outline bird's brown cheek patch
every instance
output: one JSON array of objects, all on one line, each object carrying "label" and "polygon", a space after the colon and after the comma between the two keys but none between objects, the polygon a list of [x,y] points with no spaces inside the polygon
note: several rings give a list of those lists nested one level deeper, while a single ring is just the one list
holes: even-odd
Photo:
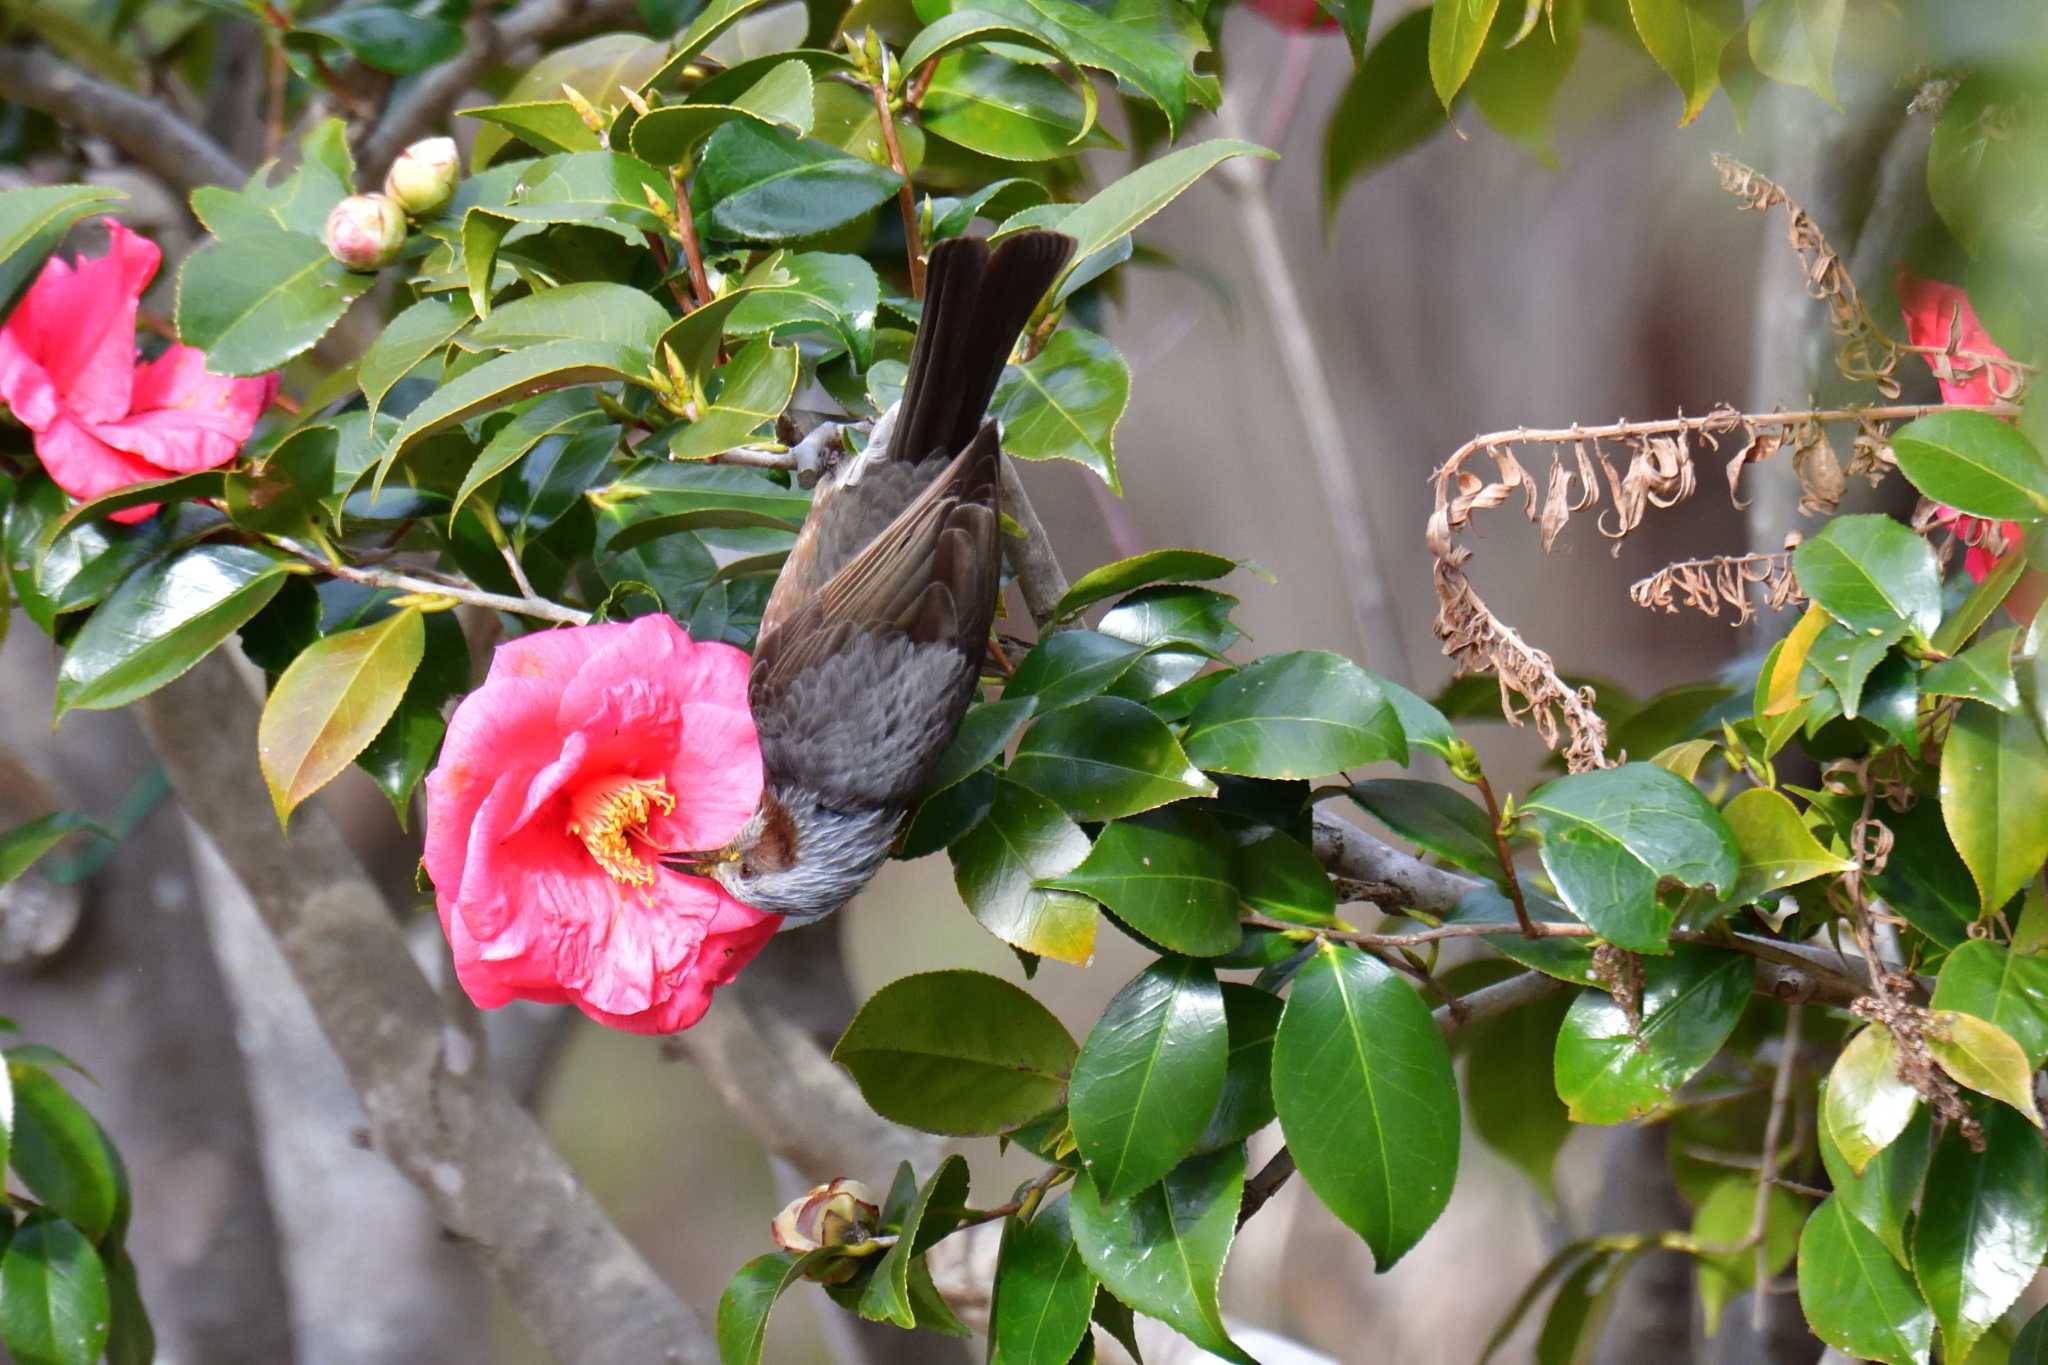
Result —
[{"label": "bird's brown cheek patch", "polygon": [[783,805],[771,801],[767,808],[761,833],[752,855],[757,871],[783,871],[793,866],[796,859],[798,837],[794,820]]}]

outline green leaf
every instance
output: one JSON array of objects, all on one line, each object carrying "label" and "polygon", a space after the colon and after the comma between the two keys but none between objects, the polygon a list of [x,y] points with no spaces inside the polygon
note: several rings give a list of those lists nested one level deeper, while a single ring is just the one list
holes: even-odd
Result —
[{"label": "green leaf", "polygon": [[1988,914],[2008,902],[2048,859],[2048,745],[2032,718],[2022,714],[2002,714],[1985,706],[1966,703],[1959,710],[1942,751],[1939,788],[1942,813],[1953,843],[1976,884],[1982,911]]},{"label": "green leaf", "polygon": [[1822,614],[1824,625],[1811,642],[1806,659],[1835,689],[1840,699],[1842,714],[1854,719],[1861,707],[1863,691],[1869,678],[1904,632],[1901,624],[1874,636],[1857,634]]},{"label": "green leaf", "polygon": [[1913,1231],[1913,1270],[1940,1327],[1944,1360],[1965,1361],[1976,1343],[2022,1295],[2048,1253],[2048,1155],[2039,1136],[2014,1113],[1995,1107],[1982,1115],[1983,1153],[1977,1153],[1953,1125],[1936,1148]]},{"label": "green leaf", "polygon": [[118,1155],[94,1118],[47,1072],[16,1055],[8,1061],[14,1104],[10,1165],[15,1175],[38,1200],[98,1242],[122,1217],[126,1179]]},{"label": "green leaf", "polygon": [[121,191],[101,186],[67,184],[16,188],[0,194],[0,321],[11,312],[20,293],[34,280],[67,231],[80,220],[127,197]]},{"label": "green leaf", "polygon": [[1335,921],[1336,899],[1330,877],[1309,848],[1286,832],[1274,831],[1237,847],[1232,854],[1232,875],[1246,909],[1295,924],[1319,927],[1331,925]]},{"label": "green leaf", "polygon": [[56,685],[56,716],[75,709],[106,710],[128,704],[183,674],[254,615],[282,586],[289,562],[272,553],[240,545],[205,544],[142,567],[92,613],[66,650]]},{"label": "green leaf", "polygon": [[[1523,145],[1544,165],[1557,168],[1552,132],[1554,106],[1578,54],[1583,17],[1581,5],[1573,3],[1552,7],[1549,26],[1531,30],[1511,45],[1484,51],[1468,82],[1474,102],[1487,121],[1503,135]],[[1526,11],[1533,16],[1544,7],[1536,4]]]},{"label": "green leaf", "polygon": [[[677,38],[665,61],[641,82],[640,89],[644,91],[672,84],[675,77],[700,53],[742,17],[764,4],[767,0],[713,0],[699,11],[687,30]],[[610,90],[612,83],[605,83],[598,88]]]},{"label": "green leaf", "polygon": [[1557,1093],[1578,1123],[1612,1124],[1651,1114],[1715,1056],[1740,1020],[1752,987],[1754,963],[1742,955],[1706,948],[1680,946],[1667,958],[1643,958],[1639,1029],[1632,1026],[1627,1013],[1607,992],[1593,988],[1582,992],[1569,1009],[1556,1047],[1554,1071]]},{"label": "green leaf", "polygon": [[[564,99],[512,102],[467,108],[456,111],[459,116],[473,118],[510,133],[544,154],[598,150],[601,145],[598,135],[585,124],[574,106]],[[480,138],[478,145],[479,153],[486,146]],[[471,164],[483,164],[480,155]]]},{"label": "green leaf", "polygon": [[1219,1280],[1234,1237],[1244,1181],[1244,1152],[1239,1146],[1184,1162],[1161,1182],[1120,1203],[1104,1204],[1092,1181],[1076,1181],[1069,1202],[1072,1234],[1085,1264],[1116,1299],[1167,1324],[1208,1352],[1243,1365],[1255,1364],[1229,1337],[1218,1302]]},{"label": "green leaf", "polygon": [[1448,1048],[1425,1003],[1392,969],[1356,948],[1321,942],[1295,978],[1274,1040],[1273,1091],[1281,1128],[1305,1180],[1327,1208],[1368,1243],[1378,1272],[1389,1269],[1418,1242],[1448,1203],[1456,1173],[1460,1143],[1458,1097]]},{"label": "green leaf", "polygon": [[1138,813],[1185,798],[1214,795],[1215,785],[1193,766],[1166,724],[1144,706],[1121,698],[1099,696],[1039,718],[1024,735],[1008,770],[1009,778],[1052,799],[1076,819],[1107,820]]},{"label": "green leaf", "polygon": [[926,798],[944,790],[980,770],[1002,754],[1015,734],[1036,710],[1037,699],[1028,695],[972,704],[964,717],[952,744],[942,756],[925,788]]},{"label": "green leaf", "polygon": [[1936,1010],[1926,1038],[1929,1051],[1945,1072],[1958,1083],[2014,1107],[2039,1129],[2044,1123],[2034,1101],[2032,1069],[2021,1046],[1999,1026],[1973,1015],[1946,1010]]},{"label": "green leaf", "polygon": [[1861,1176],[1873,1158],[1892,1143],[1905,1130],[1919,1104],[1919,1092],[1899,1075],[1899,1047],[1893,1034],[1881,1024],[1875,1024],[1853,1037],[1837,1058],[1824,1088],[1820,1123],[1852,1172]]},{"label": "green leaf", "polygon": [[[0,833],[0,886],[4,886],[21,875],[71,834],[86,830],[107,839],[114,837],[96,822],[76,812],[58,811],[14,826]],[[4,1146],[0,1146],[0,1167],[4,1167]],[[0,1135],[0,1143],[4,1143],[4,1135]]]},{"label": "green leaf", "polygon": [[1014,61],[984,50],[954,52],[938,61],[921,106],[921,125],[927,133],[982,154],[1004,160],[1036,162],[1074,155],[1091,146],[1115,145],[1115,140],[1102,130],[1093,129],[1088,99],[1049,68]]},{"label": "green leaf", "polygon": [[1414,10],[1386,30],[1368,52],[1343,91],[1324,131],[1322,186],[1323,214],[1326,230],[1333,221],[1343,197],[1354,181],[1405,153],[1449,125],[1431,85],[1429,55],[1432,24],[1429,10]]},{"label": "green leaf", "polygon": [[1237,560],[1199,550],[1172,548],[1150,551],[1096,567],[1079,577],[1055,606],[1054,620],[1067,620],[1100,601],[1152,583],[1217,579],[1240,567]]},{"label": "green leaf", "polygon": [[1957,696],[1981,702],[1999,711],[2014,711],[2020,706],[2020,692],[2014,676],[2012,656],[2016,630],[2008,629],[1986,637],[1954,657],[1930,666],[1921,675],[1917,689],[1924,696]]},{"label": "green leaf", "polygon": [[1263,989],[1227,981],[1221,985],[1229,1042],[1223,1090],[1194,1148],[1197,1153],[1209,1153],[1239,1144],[1275,1119],[1271,1063],[1273,1043],[1283,1008],[1281,999]]},{"label": "green leaf", "polygon": [[1083,966],[1092,957],[1098,915],[1094,901],[1074,893],[1044,890],[1036,884],[1071,871],[1089,852],[1088,836],[1050,799],[1005,778],[997,778],[988,814],[948,849],[960,895],[978,922],[1000,939],[1023,951]]},{"label": "green leaf", "polygon": [[37,1214],[15,1230],[0,1261],[0,1338],[18,1365],[95,1365],[105,1347],[110,1327],[111,1307],[105,1272],[98,1254],[78,1229],[62,1219]]},{"label": "green leaf", "polygon": [[390,467],[432,433],[547,390],[587,384],[635,380],[643,366],[629,348],[606,342],[571,339],[545,343],[489,359],[444,385],[408,414],[381,456],[373,488],[379,488]]},{"label": "green leaf", "polygon": [[425,628],[418,608],[406,608],[374,623],[328,636],[300,653],[275,684],[261,713],[257,755],[281,826],[294,809],[346,769],[392,717],[425,652]]},{"label": "green leaf", "polygon": [[1923,640],[1937,629],[1940,618],[1940,574],[1931,546],[1901,523],[1880,514],[1839,516],[1793,551],[1793,566],[1800,589],[1852,631],[1875,638],[1901,626]]},{"label": "green leaf", "polygon": [[1323,651],[1302,651],[1259,658],[1208,692],[1190,718],[1184,737],[1191,757],[1201,768],[1240,775],[1273,778],[1314,777],[1386,759],[1406,763],[1408,751],[1398,718],[1373,676],[1343,657]]},{"label": "green leaf", "polygon": [[1055,632],[1036,644],[1003,688],[1005,697],[1036,697],[1040,715],[1095,696],[1114,684],[1147,653],[1146,647],[1083,628]]},{"label": "green leaf", "polygon": [[[1192,186],[1200,177],[1227,159],[1248,155],[1271,159],[1278,154],[1254,143],[1233,139],[1210,139],[1147,161],[1136,170],[1104,187],[1060,220],[1060,230],[1076,238],[1077,246],[1067,271],[1071,273],[1095,252],[1105,249],[1141,225]],[[1066,3],[1070,0],[1037,0],[1041,3]]]},{"label": "green leaf", "polygon": [[[1703,1249],[1698,1256],[1698,1286],[1708,1335],[1717,1333],[1721,1313],[1730,1299],[1756,1285],[1759,1268],[1758,1248],[1749,1242],[1758,1203],[1759,1183],[1754,1175],[1735,1175],[1717,1182],[1696,1209],[1690,1236]],[[1795,1254],[1807,1210],[1799,1197],[1774,1185],[1765,1196],[1761,1270],[1767,1282],[1780,1274]],[[1718,1252],[1711,1248],[1740,1248]]]},{"label": "green leaf", "polygon": [[1703,109],[1718,85],[1722,54],[1732,36],[1741,28],[1744,20],[1742,0],[1628,0],[1638,33],[1653,59],[1675,81],[1685,101],[1680,127],[1690,123]]},{"label": "green leaf", "polygon": [[459,292],[428,296],[405,309],[390,321],[364,354],[357,379],[373,416],[389,391],[403,377],[449,343],[474,316],[466,295]]},{"label": "green leaf", "polygon": [[773,66],[760,80],[734,98],[730,104],[692,103],[661,106],[634,120],[630,137],[634,154],[653,165],[686,166],[699,144],[721,125],[736,118],[747,118],[803,138],[811,133],[815,115],[812,73],[804,61],[791,59]]},{"label": "green leaf", "polygon": [[1429,34],[1429,69],[1432,82],[1446,113],[1450,111],[1477,59],[1499,6],[1499,0],[1433,0]]},{"label": "green leaf", "polygon": [[436,612],[425,616],[425,644],[422,662],[407,685],[393,714],[355,760],[390,800],[401,829],[406,829],[413,793],[435,760],[447,728],[443,709],[470,688],[470,656],[459,624],[452,612]]},{"label": "green leaf", "polygon": [[1941,967],[1931,1004],[1937,1010],[1959,1011],[1993,1023],[2010,1035],[2021,1047],[2029,1067],[2038,1069],[2048,1058],[2048,958],[2024,955],[1985,939],[1970,939],[1952,950]]},{"label": "green leaf", "polygon": [[1824,1341],[1851,1356],[1893,1365],[1927,1365],[1935,1320],[1909,1274],[1889,1255],[1881,1241],[1850,1214],[1838,1196],[1830,1196],[1812,1212],[1801,1237],[1797,1265],[1799,1300],[1810,1328]]},{"label": "green leaf", "polygon": [[1106,1202],[1120,1201],[1159,1181],[1193,1150],[1222,1094],[1229,1047],[1222,994],[1209,965],[1186,958],[1162,958],[1125,986],[1109,1003],[1075,1059],[1068,1103],[1074,1136],[1088,1174]]},{"label": "green leaf", "polygon": [[1002,421],[1004,447],[1012,456],[1031,460],[1067,459],[1090,469],[1114,491],[1122,491],[1114,455],[1114,433],[1130,399],[1130,373],[1124,358],[1112,343],[1094,333],[1072,326],[1057,331],[1037,357],[1005,368],[990,407],[990,416]]},{"label": "green leaf", "polygon": [[1493,824],[1483,808],[1455,789],[1440,784],[1400,778],[1367,780],[1347,787],[1350,798],[1401,837],[1443,860],[1485,877],[1498,877],[1500,869]]},{"label": "green leaf", "polygon": [[773,1252],[754,1258],[737,1271],[720,1297],[716,1320],[716,1333],[722,1365],[761,1365],[770,1310],[784,1291],[804,1277],[806,1272],[836,1253],[828,1248],[801,1257],[789,1252]]},{"label": "green leaf", "polygon": [[1474,1130],[1481,1141],[1523,1170],[1549,1205],[1557,1203],[1553,1174],[1557,1155],[1573,1130],[1566,1106],[1559,1100],[1551,1076],[1551,1061],[1561,1027],[1572,998],[1568,992],[1558,991],[1534,1003],[1472,1025],[1461,1034],[1466,1056],[1466,1101]]},{"label": "green leaf", "polygon": [[104,1265],[111,1303],[111,1325],[105,1352],[108,1365],[151,1365],[155,1359],[156,1339],[146,1308],[141,1298],[136,1268],[126,1249],[116,1247],[111,1249]]},{"label": "green leaf", "polygon": [[1920,1105],[1904,1130],[1871,1158],[1861,1173],[1853,1170],[1826,1123],[1819,1125],[1818,1145],[1835,1197],[1847,1211],[1877,1237],[1902,1268],[1912,1268],[1905,1238],[1907,1226],[1918,1198],[1932,1151],[1932,1111]]},{"label": "green leaf", "polygon": [[1027,992],[998,978],[971,971],[951,970],[910,975],[884,987],[865,1003],[833,1050],[833,1058],[850,1071],[870,1106],[883,1117],[928,1131],[960,1135],[995,1134],[1047,1113],[1059,1104],[1078,1048],[1062,1024]]},{"label": "green leaf", "polygon": [[796,138],[780,129],[746,119],[726,123],[710,136],[703,149],[690,193],[697,230],[708,240],[727,242],[778,243],[818,236],[850,222],[888,200],[902,183],[893,171],[820,142]]},{"label": "green leaf", "polygon": [[1833,82],[1833,69],[1844,17],[1845,0],[1764,0],[1748,25],[1748,50],[1757,70],[1779,83],[1810,88],[1831,104],[1836,103]]},{"label": "green leaf", "polygon": [[1604,1244],[1596,1243],[1583,1261],[1565,1263],[1568,1268],[1539,1329],[1535,1353],[1537,1365],[1589,1365],[1629,1270],[1651,1247],[1639,1237],[1629,1237]]},{"label": "green leaf", "polygon": [[1030,1220],[1014,1216],[1005,1222],[993,1285],[990,1315],[990,1365],[1065,1365],[1087,1335],[1098,1282],[1083,1262],[1070,1228],[1068,1200],[1062,1199],[1044,1202]]},{"label": "green leaf", "polygon": [[258,375],[277,368],[318,342],[372,283],[376,275],[351,271],[335,260],[317,237],[279,228],[239,232],[230,239],[208,241],[188,258],[177,274],[176,327],[182,341],[206,351],[208,370],[221,375]]},{"label": "green leaf", "polygon": [[[2011,423],[1982,412],[1950,410],[1928,414],[1895,431],[1890,439],[1901,469],[1924,495],[1970,515],[2003,520],[2037,521],[2048,515],[2048,465],[2025,434]],[[1813,4],[1817,0],[1772,0],[1779,4]],[[1832,0],[1838,20],[1841,0]]]},{"label": "green leaf", "polygon": [[1740,872],[1728,900],[1735,904],[1759,903],[1774,898],[1787,888],[1818,877],[1851,870],[1855,864],[1831,852],[1816,840],[1789,799],[1773,789],[1753,788],[1740,793],[1721,811],[1740,851]]},{"label": "green leaf", "polygon": [[[1220,828],[1206,815],[1176,807],[1106,824],[1085,859],[1071,871],[1041,883],[1044,887],[1075,892],[1095,899],[1146,938],[1167,949],[1197,957],[1213,957],[1236,948],[1243,937],[1238,921],[1239,896],[1232,879],[1231,852]],[[1163,1167],[1137,1184],[1149,1183],[1163,1172]]]},{"label": "green leaf", "polygon": [[669,443],[670,459],[708,458],[745,443],[749,436],[782,413],[794,391],[801,364],[796,346],[778,346],[765,337],[745,345],[729,364],[713,372],[722,383],[713,402],[683,432]]},{"label": "green leaf", "polygon": [[780,338],[787,331],[825,332],[843,342],[858,364],[867,364],[871,358],[881,288],[873,267],[860,257],[841,253],[805,252],[782,255],[775,266],[776,284],[748,288],[725,328],[731,335],[744,337],[773,332]]},{"label": "green leaf", "polygon": [[1933,649],[1940,654],[1953,654],[1977,632],[2006,599],[2026,566],[2025,553],[2008,553],[2000,558],[1983,580],[1974,587],[1963,603],[1950,612],[1932,638]]},{"label": "green leaf", "polygon": [[1666,880],[1723,894],[1737,886],[1741,854],[1729,826],[1695,786],[1652,764],[1637,762],[1560,778],[1536,790],[1523,804],[1524,814],[1540,834],[1542,863],[1571,912],[1610,942],[1634,952],[1663,952],[1676,914],[1659,893]]},{"label": "green leaf", "polygon": [[930,1179],[923,1184],[902,1219],[896,1243],[883,1255],[861,1296],[857,1311],[865,1319],[891,1322],[909,1330],[919,1322],[912,1298],[913,1270],[930,1247],[956,1228],[966,1207],[970,1169],[959,1154],[946,1155]]},{"label": "green leaf", "polygon": [[2044,1308],[2033,1315],[2015,1338],[2008,1360],[2008,1365],[2043,1365],[2048,1362],[2048,1308]]},{"label": "green leaf", "polygon": [[1210,46],[1195,13],[1168,0],[1118,0],[1098,7],[1067,0],[962,0],[962,5],[1034,33],[1073,63],[1111,72],[1157,106],[1165,116],[1169,138],[1178,136],[1191,99],[1213,107],[1214,98],[1190,67],[1194,58]]},{"label": "green leaf", "polygon": [[294,23],[293,35],[310,34],[333,42],[368,67],[396,75],[412,75],[450,59],[462,49],[465,38],[460,24],[432,13],[423,15],[392,5],[357,4]]},{"label": "green leaf", "polygon": [[614,343],[645,362],[652,359],[654,345],[673,320],[664,308],[642,290],[606,281],[574,282],[543,290],[493,309],[460,343],[467,349],[514,350],[558,340],[575,339]]}]

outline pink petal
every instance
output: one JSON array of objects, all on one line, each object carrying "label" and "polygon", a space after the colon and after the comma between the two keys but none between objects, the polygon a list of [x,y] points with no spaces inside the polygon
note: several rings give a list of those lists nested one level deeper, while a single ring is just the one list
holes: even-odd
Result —
[{"label": "pink petal", "polygon": [[578,668],[609,640],[626,629],[625,624],[609,623],[598,625],[536,631],[501,644],[495,650],[486,683],[506,679],[548,680],[556,698]]},{"label": "pink petal", "polygon": [[650,833],[666,847],[687,850],[717,849],[737,834],[758,806],[764,782],[757,731],[750,712],[704,703],[694,703],[683,706],[680,741],[665,774],[670,791],[678,796],[676,809],[669,815],[650,822]]},{"label": "pink petal", "polygon": [[0,331],[0,398],[17,419],[32,430],[40,432],[53,422],[61,410],[61,398],[48,374],[17,338],[15,326],[11,323]]},{"label": "pink petal", "polygon": [[137,371],[131,412],[117,420],[95,423],[96,434],[107,443],[144,458],[168,473],[183,473],[216,467],[235,457],[275,392],[275,377],[231,378],[213,375],[206,369],[204,352],[176,344]]},{"label": "pink petal", "polygon": [[158,269],[162,256],[155,244],[107,218],[108,252],[99,258],[80,258],[74,268],[53,257],[25,296],[9,325],[27,350],[38,359],[72,411],[86,421],[114,420],[128,413],[135,368],[135,324],[139,297]]},{"label": "pink petal", "polygon": [[[99,440],[66,412],[61,412],[49,426],[36,434],[34,442],[37,455],[54,482],[74,497],[85,501],[115,490],[162,477],[162,471]],[[133,524],[154,515],[159,505],[151,504],[114,513],[111,520]]]}]

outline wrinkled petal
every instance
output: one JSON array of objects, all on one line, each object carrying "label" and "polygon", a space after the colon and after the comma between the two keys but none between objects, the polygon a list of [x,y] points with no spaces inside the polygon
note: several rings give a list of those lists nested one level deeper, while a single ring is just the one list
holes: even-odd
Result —
[{"label": "wrinkled petal", "polygon": [[185,473],[216,467],[235,458],[276,391],[276,377],[233,378],[214,375],[206,369],[204,352],[177,344],[137,371],[130,413],[116,421],[95,423],[95,433],[108,444],[144,458],[167,473]]},{"label": "wrinkled petal", "polygon": [[[84,500],[163,476],[162,471],[127,453],[108,446],[67,413],[62,413],[45,429],[34,436],[36,454],[53,481],[72,497]],[[126,524],[146,520],[159,509],[156,503],[115,512],[110,519]]]},{"label": "wrinkled petal", "polygon": [[501,679],[548,679],[551,695],[558,698],[565,683],[604,644],[627,628],[620,622],[572,628],[535,631],[498,645],[486,677],[486,686]]},{"label": "wrinkled petal", "polygon": [[672,813],[649,823],[652,831],[666,847],[684,850],[703,850],[721,847],[741,830],[759,803],[764,783],[757,731],[749,711],[704,703],[683,706],[680,741],[665,774],[670,791],[688,794]]},{"label": "wrinkled petal", "polygon": [[[611,1026],[643,1033],[665,1033],[687,1028],[702,1018],[716,989],[731,982],[773,936],[782,917],[762,914],[726,895],[715,883],[668,873],[663,877],[655,911],[634,919],[622,915],[614,932],[615,950],[602,958],[610,969],[576,1003],[587,1015]],[[650,973],[643,992],[640,972]]]},{"label": "wrinkled petal", "polygon": [[[1902,268],[1897,273],[1895,283],[1909,341],[1912,345],[1949,349],[2000,360],[2008,357],[1980,322],[1962,287],[1913,275]],[[1943,357],[1928,355],[1922,356],[1935,371],[1944,403],[1983,404],[1996,401],[1991,367],[1967,357],[1956,357],[1947,368],[1955,377],[1944,377]],[[2003,386],[2010,389],[2015,375],[2008,372],[1999,376]]]},{"label": "wrinkled petal", "polygon": [[61,397],[47,372],[18,339],[12,323],[0,331],[0,399],[19,421],[34,431],[42,431],[54,421],[61,411]]},{"label": "wrinkled petal", "polygon": [[8,323],[25,348],[38,360],[75,415],[88,422],[112,420],[127,415],[135,371],[135,328],[138,299],[160,265],[161,254],[156,244],[107,218],[108,252],[99,258],[80,258],[74,267],[52,257]]}]

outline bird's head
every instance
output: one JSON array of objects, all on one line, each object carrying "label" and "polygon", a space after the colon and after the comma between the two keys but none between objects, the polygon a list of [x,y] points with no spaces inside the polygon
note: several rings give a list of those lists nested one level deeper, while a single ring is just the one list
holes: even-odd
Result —
[{"label": "bird's head", "polygon": [[889,811],[843,812],[826,808],[804,793],[778,795],[772,791],[731,842],[715,851],[677,856],[670,861],[688,873],[714,879],[733,897],[758,910],[784,915],[792,927],[816,920],[838,909],[863,885],[887,856],[900,817]]}]

